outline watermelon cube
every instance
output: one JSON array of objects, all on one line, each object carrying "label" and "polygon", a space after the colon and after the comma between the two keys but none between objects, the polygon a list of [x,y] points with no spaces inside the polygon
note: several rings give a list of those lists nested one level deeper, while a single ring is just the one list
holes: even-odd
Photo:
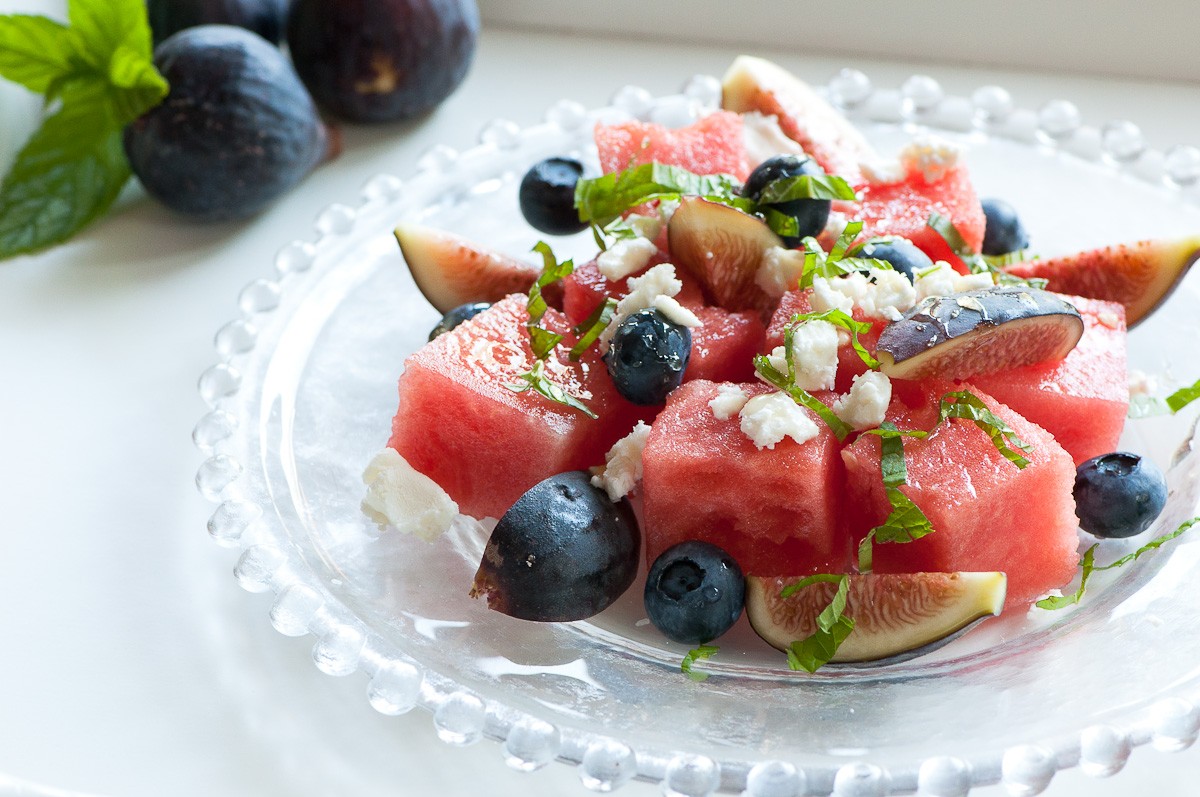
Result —
[{"label": "watermelon cube", "polygon": [[[415,469],[435,480],[459,505],[462,512],[478,517],[499,517],[529,488],[553,474],[603,463],[605,452],[648,412],[627,402],[617,394],[594,348],[577,363],[552,355],[547,370],[554,382],[583,401],[599,417],[593,420],[577,410],[550,401],[531,391],[519,393],[509,388],[534,364],[527,331],[527,296],[512,295],[408,356],[399,383],[399,404],[388,445],[398,451]],[[544,327],[566,333],[570,324],[562,314],[550,309],[542,321]]]},{"label": "watermelon cube", "polygon": [[[839,524],[843,478],[837,438],[815,415],[811,416],[820,430],[817,437],[801,445],[788,437],[771,448],[758,449],[741,429],[737,414],[726,420],[718,419],[708,404],[718,394],[718,384],[693,380],[672,393],[653,425],[643,456],[644,535],[648,563],[672,545],[687,540],[706,540],[727,550],[747,575],[794,575],[821,572],[846,572],[850,564],[850,542]],[[771,392],[762,384],[740,385],[751,396]]]},{"label": "watermelon cube", "polygon": [[[913,542],[876,544],[873,548],[874,570],[886,573],[978,571],[1005,571],[1009,577],[1006,607],[1023,607],[1050,590],[1062,587],[1073,578],[1078,562],[1078,535],[1072,492],[1076,469],[1069,454],[1044,430],[972,385],[943,382],[919,384],[894,382],[894,399],[886,418],[902,430],[933,430],[941,395],[952,390],[970,390],[1013,429],[1021,439],[1033,447],[1024,470],[1000,455],[986,432],[969,420],[949,419],[924,439],[904,438],[907,483],[899,489],[923,510],[935,531]],[[892,509],[881,476],[881,445],[879,436],[863,435],[841,452],[846,468],[845,504],[852,537],[856,546],[872,528],[883,523]]]},{"label": "watermelon cube", "polygon": [[669,129],[659,124],[631,121],[608,125],[598,123],[594,132],[601,168],[605,173],[618,172],[635,165],[654,162],[681,167],[698,174],[730,174],[742,181],[748,176],[750,168],[745,147],[743,123],[740,114],[725,111],[717,111],[684,128]]},{"label": "watermelon cube", "polygon": [[1037,364],[1017,369],[971,377],[975,385],[1052,434],[1078,465],[1090,458],[1116,450],[1128,411],[1129,399],[1127,381],[1125,312],[1122,304],[1071,296],[1063,296],[1079,310],[1084,322],[1084,333],[1076,347],[1061,361]]},{"label": "watermelon cube", "polygon": [[702,380],[717,382],[741,382],[754,380],[754,357],[761,349],[765,331],[762,321],[756,311],[733,312],[719,307],[703,306],[693,310],[703,325],[692,330],[693,341],[690,358],[683,381]]}]

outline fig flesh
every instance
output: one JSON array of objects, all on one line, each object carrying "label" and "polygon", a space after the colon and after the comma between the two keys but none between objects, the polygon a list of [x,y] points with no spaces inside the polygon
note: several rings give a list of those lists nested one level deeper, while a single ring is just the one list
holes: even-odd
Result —
[{"label": "fig flesh", "polygon": [[206,221],[247,217],[259,211],[303,179],[327,154],[328,136],[313,103],[281,51],[250,31],[228,25],[203,25],[173,34],[155,50],[155,65],[171,85],[167,99],[125,128],[124,147],[131,166],[147,192],[174,210]]},{"label": "fig flesh", "polygon": [[480,25],[479,13],[474,0],[293,0],[288,18],[287,43],[298,73],[320,106],[339,118],[359,122],[384,122],[412,119],[430,112],[455,90],[464,79],[473,58]]},{"label": "fig flesh", "polygon": [[1063,358],[1075,347],[1083,333],[1084,323],[1078,310],[1060,297],[1042,290],[1017,286],[989,288],[926,298],[899,320],[887,325],[880,335],[876,349],[881,371],[891,378],[916,379],[931,377],[958,379]]},{"label": "fig flesh", "polygon": [[[849,575],[848,599],[844,615],[854,620],[855,626],[829,663],[885,665],[896,663],[930,653],[966,632],[982,619],[1001,614],[1006,592],[1006,575],[1000,572],[959,572],[955,573],[867,574]],[[786,598],[780,597],[781,590],[801,577],[749,577],[746,581],[746,611],[753,629],[769,644],[782,651],[816,631],[816,619],[834,596],[835,583],[815,583]]]},{"label": "fig flesh", "polygon": [[238,26],[255,32],[271,43],[278,43],[283,36],[287,12],[287,0],[147,0],[148,18],[156,45],[175,33],[185,29],[207,24],[224,24]]}]

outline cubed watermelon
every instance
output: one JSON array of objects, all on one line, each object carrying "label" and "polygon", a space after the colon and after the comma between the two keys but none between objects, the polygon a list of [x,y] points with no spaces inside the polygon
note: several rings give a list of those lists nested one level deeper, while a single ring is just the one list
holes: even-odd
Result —
[{"label": "cubed watermelon", "polygon": [[[399,381],[399,404],[388,445],[398,451],[414,468],[437,482],[459,505],[462,512],[478,517],[500,517],[526,490],[550,475],[603,463],[606,450],[648,412],[620,398],[594,348],[577,364],[564,357],[552,357],[548,370],[555,382],[587,404],[599,417],[592,420],[579,411],[552,402],[531,391],[517,393],[509,388],[534,362],[527,331],[527,296],[515,295],[502,300],[483,313],[430,342],[409,357]],[[562,314],[550,309],[542,321],[544,327],[560,332],[569,332],[569,322]]]},{"label": "cubed watermelon", "polygon": [[729,174],[743,181],[750,171],[746,153],[742,120],[739,114],[726,111],[718,111],[702,118],[689,126],[677,129],[670,129],[658,124],[636,121],[630,121],[610,125],[598,124],[594,132],[601,168],[606,173],[621,171],[634,165],[654,162],[681,167],[698,174]]},{"label": "cubed watermelon", "polygon": [[1079,310],[1084,322],[1084,333],[1076,347],[1061,361],[1033,365],[1018,369],[971,377],[975,385],[1048,431],[1071,456],[1077,465],[1093,457],[1116,450],[1128,411],[1129,399],[1127,380],[1125,311],[1122,304],[1078,297],[1063,296]]},{"label": "cubed watermelon", "polygon": [[[578,324],[587,319],[606,298],[621,298],[628,293],[627,278],[617,281],[608,280],[597,268],[595,260],[576,266],[572,273],[562,280],[563,292],[563,310],[571,324]],[[699,284],[688,274],[677,268],[676,275],[683,285],[679,294],[674,297],[681,304],[693,310],[703,305],[703,296]],[[661,256],[652,257],[647,267],[629,276],[641,276],[649,268],[667,261]]]},{"label": "cubed watermelon", "polygon": [[[812,416],[820,431],[817,437],[799,445],[788,437],[770,449],[760,449],[741,431],[738,415],[719,421],[708,404],[718,393],[718,384],[694,380],[674,391],[654,423],[643,456],[644,539],[649,563],[670,546],[688,539],[705,540],[726,549],[749,575],[794,575],[821,572],[846,572],[850,564],[849,539],[839,525],[843,479],[838,440],[821,421]],[[770,392],[763,384],[741,385],[750,396]]]},{"label": "cubed watermelon", "polygon": [[[896,382],[887,419],[903,430],[934,428],[940,398],[946,391],[967,389],[977,396],[1031,447],[1030,464],[1021,470],[997,451],[987,433],[968,420],[952,419],[938,426],[926,439],[904,439],[907,485],[900,488],[928,517],[934,532],[914,542],[874,545],[874,570],[884,573],[978,571],[1005,571],[1008,575],[1007,607],[1024,607],[1036,598],[1071,581],[1078,564],[1078,536],[1072,491],[1076,473],[1071,457],[1050,434],[971,384],[933,383],[917,385]],[[891,508],[881,476],[881,442],[876,435],[863,435],[841,452],[846,468],[845,508],[855,546],[888,516]]]},{"label": "cubed watermelon", "polygon": [[763,323],[755,311],[732,312],[719,307],[704,306],[693,310],[703,325],[692,330],[693,341],[689,363],[684,375],[684,381],[701,380],[716,382],[741,382],[754,380],[754,357],[761,349],[765,331]]}]

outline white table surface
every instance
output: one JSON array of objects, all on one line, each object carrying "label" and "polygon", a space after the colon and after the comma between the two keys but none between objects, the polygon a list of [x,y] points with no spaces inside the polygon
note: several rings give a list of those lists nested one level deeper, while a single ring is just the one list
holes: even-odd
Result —
[{"label": "white table surface", "polygon": [[[369,708],[361,675],[338,679],[317,672],[310,659],[311,638],[284,638],[268,622],[269,597],[242,592],[230,574],[237,554],[212,544],[204,530],[211,508],[192,486],[201,457],[190,442],[191,427],[206,409],[195,391],[198,374],[214,361],[213,332],[235,315],[238,290],[253,278],[269,275],[274,252],[286,241],[307,235],[319,210],[333,200],[352,200],[368,177],[380,171],[408,174],[419,154],[435,143],[469,147],[486,121],[499,116],[533,124],[553,101],[568,97],[594,107],[630,82],[667,94],[695,73],[721,74],[735,50],[554,37],[488,30],[483,37],[475,67],[464,87],[437,113],[420,124],[346,130],[347,152],[262,216],[248,223],[201,226],[179,220],[133,190],[114,214],[58,250],[0,265],[0,701],[0,794],[83,794],[117,797],[220,795],[584,795],[574,770],[557,764],[527,776],[510,771],[492,741],[461,750],[439,742],[424,711],[389,719]],[[851,62],[880,84],[895,86],[913,72],[930,73],[956,94],[987,84],[1003,84],[1025,108],[1059,97],[1075,101],[1090,124],[1126,116],[1140,124],[1154,147],[1200,141],[1200,87],[819,58],[764,52],[817,83]],[[1193,796],[1200,768],[1200,750],[1169,754],[1139,748],[1122,774],[1096,781],[1074,771],[1059,773],[1046,793],[1054,797]],[[0,88],[0,148],[8,158],[30,128],[38,103],[15,88]],[[635,782],[620,793],[654,795],[659,788]],[[0,10],[37,5],[3,1]],[[999,797],[1000,786],[974,792]]]}]

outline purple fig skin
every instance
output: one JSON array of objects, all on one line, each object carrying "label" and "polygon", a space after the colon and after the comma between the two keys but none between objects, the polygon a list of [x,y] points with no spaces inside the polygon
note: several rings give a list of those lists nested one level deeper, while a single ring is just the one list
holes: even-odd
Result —
[{"label": "purple fig skin", "polygon": [[480,26],[479,12],[474,0],[293,0],[288,20],[287,41],[296,70],[320,107],[332,115],[353,122],[390,122],[416,118],[431,112],[461,84],[472,62]]},{"label": "purple fig skin", "polygon": [[283,36],[287,12],[287,0],[147,0],[147,10],[155,45],[181,30],[206,24],[226,24],[241,27],[255,32],[273,44],[278,44]]}]

